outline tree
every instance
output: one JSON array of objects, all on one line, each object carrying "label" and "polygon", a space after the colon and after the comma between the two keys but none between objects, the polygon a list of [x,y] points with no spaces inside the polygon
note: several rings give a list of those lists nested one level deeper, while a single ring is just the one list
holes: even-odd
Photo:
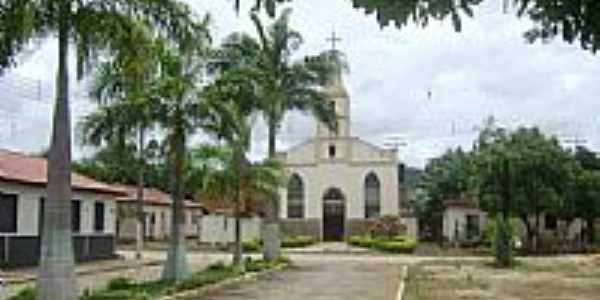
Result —
[{"label": "tree", "polygon": [[214,135],[217,139],[225,141],[231,150],[221,171],[211,177],[211,183],[207,185],[213,196],[221,194],[222,198],[233,200],[235,221],[235,240],[234,265],[241,268],[242,264],[241,258],[242,252],[240,214],[241,199],[243,187],[254,180],[248,177],[250,169],[250,165],[244,154],[250,149],[252,127],[249,119],[258,107],[256,88],[251,76],[250,70],[239,68],[232,68],[222,73],[216,81],[203,92],[208,102],[204,126],[205,131]]},{"label": "tree", "polygon": [[567,199],[568,183],[572,175],[572,164],[568,152],[563,149],[555,138],[546,137],[538,128],[520,128],[507,134],[501,130],[497,131],[495,140],[480,143],[477,148],[477,170],[479,195],[482,207],[493,214],[500,212],[506,223],[511,215],[518,217],[525,224],[529,244],[535,251],[539,251],[540,237],[539,223],[541,214],[552,214],[557,212]]},{"label": "tree", "polygon": [[[583,50],[588,50],[594,53],[600,48],[600,2],[593,0],[566,0],[562,1],[542,0],[503,0],[503,9],[506,13],[512,5],[516,8],[516,16],[521,17],[527,17],[533,22],[534,26],[525,32],[524,37],[529,42],[542,41],[547,42],[557,37],[568,43],[578,42]],[[443,20],[450,18],[455,31],[461,31],[463,19],[467,17],[474,17],[474,9],[485,1],[483,0],[440,1],[436,0],[352,0],[352,4],[355,9],[361,10],[367,15],[375,15],[378,23],[381,27],[386,27],[393,23],[399,29],[412,23],[419,27],[426,27],[433,20]],[[277,6],[281,3],[292,0],[257,0],[252,10],[260,11],[264,9],[272,17],[276,14]],[[240,0],[236,0],[236,10],[240,10]]]},{"label": "tree", "polygon": [[69,71],[68,60],[71,41],[76,45],[78,62],[77,67],[80,77],[92,67],[99,50],[106,49],[111,52],[122,42],[120,38],[134,26],[135,20],[149,23],[155,26],[162,35],[183,38],[196,28],[188,7],[174,1],[116,0],[109,3],[102,1],[44,0],[5,0],[0,3],[0,66],[0,73],[17,62],[17,57],[31,41],[47,37],[52,33],[57,33],[58,58],[59,64],[56,83],[56,100],[53,121],[53,127],[48,162],[47,206],[44,217],[45,221],[41,244],[41,261],[38,282],[38,299],[51,300],[74,299],[76,295],[73,252],[70,229],[71,175],[71,154],[69,92]]},{"label": "tree", "polygon": [[[145,159],[146,133],[152,123],[152,116],[157,108],[157,104],[147,94],[144,87],[152,82],[157,66],[157,54],[156,43],[154,43],[151,30],[142,24],[133,28],[110,61],[103,63],[94,77],[94,81],[90,93],[91,97],[97,104],[102,106],[100,111],[95,112],[86,117],[83,123],[83,135],[90,135],[82,140],[96,146],[100,146],[99,136],[106,135],[105,141],[110,142],[110,134],[115,130],[120,134],[119,139],[125,139],[124,135],[131,136],[137,134],[137,143],[138,155],[136,160],[132,161],[137,171],[137,187],[136,194],[137,202],[136,245],[136,259],[142,259],[143,241],[144,211],[143,211]],[[120,140],[117,145],[123,144]]]},{"label": "tree", "polygon": [[420,216],[420,223],[431,232],[432,237],[437,240],[441,240],[442,216],[445,201],[457,199],[462,197],[470,193],[472,171],[471,170],[471,154],[459,148],[446,151],[442,156],[430,160],[427,165],[419,183],[419,188],[424,192],[414,199],[419,202],[417,205]]},{"label": "tree", "polygon": [[575,169],[570,192],[570,198],[568,202],[569,206],[562,209],[571,213],[570,218],[578,217],[585,221],[586,225],[586,241],[592,246],[595,241],[595,221],[600,215],[600,160],[596,154],[584,147],[578,147],[575,152],[574,157],[578,165]]},{"label": "tree", "polygon": [[[159,105],[154,119],[160,128],[165,131],[165,138],[164,143],[166,148],[167,162],[170,172],[171,193],[173,201],[172,210],[172,221],[169,248],[163,275],[164,280],[177,282],[189,277],[184,234],[184,217],[183,204],[185,172],[188,156],[186,152],[187,142],[190,136],[200,128],[203,117],[202,113],[205,102],[201,94],[200,78],[208,50],[208,34],[205,30],[202,35],[175,45],[162,44],[159,54],[160,70],[156,80],[148,87],[150,94]],[[203,28],[207,27],[208,18],[204,20]]]},{"label": "tree", "polygon": [[[339,65],[338,60],[334,61],[332,53],[328,53],[313,57],[306,57],[298,61],[292,62],[292,56],[302,43],[302,38],[300,34],[289,26],[289,18],[292,10],[287,9],[266,29],[256,12],[251,14],[259,39],[257,40],[247,34],[233,34],[226,39],[223,49],[220,54],[226,68],[241,68],[253,76],[256,87],[255,92],[259,93],[260,107],[268,126],[268,154],[270,159],[275,159],[276,147],[276,137],[285,114],[290,110],[297,110],[311,113],[320,121],[334,128],[336,121],[334,109],[327,100],[327,95],[321,89],[332,73]],[[278,195],[276,193],[267,206],[263,230],[264,238],[264,258],[269,261],[273,261],[279,256]]]}]

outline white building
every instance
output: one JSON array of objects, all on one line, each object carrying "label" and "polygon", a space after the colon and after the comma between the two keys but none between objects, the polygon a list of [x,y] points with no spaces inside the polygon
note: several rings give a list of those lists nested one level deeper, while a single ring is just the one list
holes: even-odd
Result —
[{"label": "white building", "polygon": [[[46,159],[3,150],[0,151],[0,266],[13,266],[34,265],[38,263],[40,252],[40,234],[43,227],[43,211],[46,197],[47,171],[47,164]],[[116,208],[115,197],[122,195],[123,191],[80,175],[72,173],[72,201],[71,220],[75,258],[79,260],[85,260],[107,258],[114,256],[114,245],[116,225]]]},{"label": "white building", "polygon": [[[143,226],[144,238],[150,240],[167,240],[171,233],[172,217],[172,199],[170,195],[160,190],[153,188],[145,188],[143,192],[143,205],[144,221]],[[128,185],[117,185],[117,187],[127,192],[127,194],[121,197],[117,198],[118,208],[118,238],[122,241],[131,241],[135,240],[137,222],[136,218],[137,206],[137,187]],[[197,236],[200,229],[201,216],[205,213],[203,206],[199,203],[188,200],[184,200],[184,210],[185,236],[189,238]]]},{"label": "white building", "polygon": [[350,99],[343,83],[340,71],[329,82],[326,92],[329,96],[338,116],[337,131],[331,131],[325,124],[318,124],[315,137],[279,154],[278,157],[288,172],[287,186],[281,189],[280,194],[281,203],[280,207],[281,229],[284,235],[311,235],[324,240],[340,240],[347,236],[366,233],[378,216],[399,214],[399,164],[396,151],[380,148],[351,135]]},{"label": "white building", "polygon": [[[491,221],[487,213],[480,209],[476,200],[471,197],[466,196],[462,196],[457,199],[446,200],[444,204],[443,221],[443,234],[444,240],[453,243],[475,243],[481,241],[489,221]],[[540,213],[538,232],[543,241],[548,242],[560,242],[564,246],[577,244],[580,240],[584,226],[582,220],[576,218],[569,222],[562,220],[551,214]],[[517,237],[523,242],[526,238],[526,228],[525,224],[522,220],[517,218],[518,222],[516,222]],[[530,224],[535,224],[537,220],[531,215],[529,219]]]}]

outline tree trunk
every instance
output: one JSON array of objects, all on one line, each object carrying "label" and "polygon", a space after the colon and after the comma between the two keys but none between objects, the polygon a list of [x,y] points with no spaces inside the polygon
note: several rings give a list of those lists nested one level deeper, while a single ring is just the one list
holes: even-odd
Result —
[{"label": "tree trunk", "polygon": [[71,227],[71,127],[70,120],[68,59],[70,16],[70,1],[60,1],[59,36],[58,40],[59,64],[57,78],[57,95],[53,119],[53,129],[47,167],[47,201],[45,201],[44,218],[41,245],[41,257],[37,285],[38,291],[37,300],[74,300],[77,296],[77,289],[75,277],[75,269]]},{"label": "tree trunk", "polygon": [[593,246],[595,242],[595,233],[594,218],[587,218],[586,223],[587,234],[588,242],[589,246]]},{"label": "tree trunk", "polygon": [[535,225],[534,231],[533,244],[534,250],[536,254],[539,254],[540,250],[539,248],[540,240],[540,229],[539,225],[540,221],[540,216],[538,212],[536,212],[535,215]]},{"label": "tree trunk", "polygon": [[240,212],[241,199],[242,177],[242,161],[240,158],[240,154],[239,150],[235,150],[235,165],[237,169],[236,176],[237,174],[236,183],[235,200],[234,206],[235,228],[235,244],[233,266],[241,270],[243,268],[242,261],[242,253],[243,251],[242,246],[241,235]]},{"label": "tree trunk", "polygon": [[[182,179],[183,177],[183,169],[185,150],[185,141],[184,130],[181,126],[182,121],[178,123],[174,129],[172,151],[172,196],[173,200],[172,207],[172,220],[170,242],[169,249],[167,255],[167,259],[162,276],[165,281],[179,282],[187,278],[190,275],[188,266],[185,243],[185,233],[184,211]],[[177,113],[181,116],[181,111]]]},{"label": "tree trunk", "polygon": [[142,256],[144,239],[144,224],[145,220],[144,215],[144,156],[145,130],[142,124],[138,130],[138,140],[138,161],[139,159],[138,168],[138,175],[136,197],[137,202],[136,213],[137,218],[136,227],[136,251],[135,255],[136,259],[141,260]]},{"label": "tree trunk", "polygon": [[534,234],[532,226],[527,215],[526,214],[521,216],[521,219],[525,226],[526,230],[526,241],[527,243],[526,248],[531,252],[533,248],[532,243],[533,245],[533,240]]},{"label": "tree trunk", "polygon": [[[265,217],[263,227],[263,259],[267,261],[272,262],[279,258],[280,254],[279,220],[279,196],[276,192],[272,199],[265,204]],[[275,159],[276,149],[276,141],[277,125],[272,117],[268,122],[268,149],[269,159]]]}]

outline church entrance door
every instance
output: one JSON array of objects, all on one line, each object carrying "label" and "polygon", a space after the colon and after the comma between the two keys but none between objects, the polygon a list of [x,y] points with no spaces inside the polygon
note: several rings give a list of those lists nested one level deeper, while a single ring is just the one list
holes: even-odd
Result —
[{"label": "church entrance door", "polygon": [[323,241],[342,241],[344,237],[345,217],[345,200],[341,191],[336,188],[331,188],[324,194],[323,201]]}]

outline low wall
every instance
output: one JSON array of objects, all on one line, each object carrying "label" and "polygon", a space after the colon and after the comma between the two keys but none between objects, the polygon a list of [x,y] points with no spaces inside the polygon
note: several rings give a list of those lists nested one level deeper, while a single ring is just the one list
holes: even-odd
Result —
[{"label": "low wall", "polygon": [[[199,241],[207,243],[230,243],[235,241],[235,218],[223,215],[207,215],[202,217],[199,231]],[[241,219],[242,241],[248,241],[260,238],[260,233],[261,219],[257,217],[252,218],[245,218]]]},{"label": "low wall", "polygon": [[280,231],[283,236],[311,236],[318,240],[322,239],[321,238],[321,219],[281,219],[280,222]]},{"label": "low wall", "polygon": [[[32,266],[39,264],[40,254],[40,240],[38,236],[14,236],[6,235],[0,237],[0,267],[9,267]],[[111,258],[115,256],[114,239],[114,235],[77,235],[73,237],[73,243],[74,253],[76,261],[86,261]]]},{"label": "low wall", "polygon": [[370,230],[374,225],[377,221],[378,220],[368,219],[350,219],[346,221],[346,237],[358,235],[368,235],[370,232]]}]

